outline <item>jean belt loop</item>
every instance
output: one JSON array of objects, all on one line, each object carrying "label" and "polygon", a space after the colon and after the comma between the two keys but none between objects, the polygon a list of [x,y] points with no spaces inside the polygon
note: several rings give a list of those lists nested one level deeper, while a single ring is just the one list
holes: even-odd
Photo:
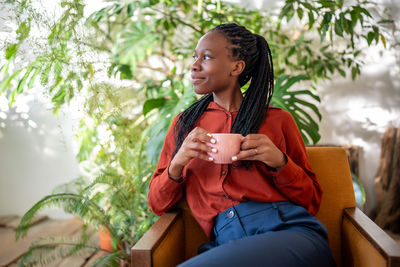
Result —
[{"label": "jean belt loop", "polygon": [[278,207],[276,203],[274,202],[271,203],[273,208],[276,209],[278,209]]}]

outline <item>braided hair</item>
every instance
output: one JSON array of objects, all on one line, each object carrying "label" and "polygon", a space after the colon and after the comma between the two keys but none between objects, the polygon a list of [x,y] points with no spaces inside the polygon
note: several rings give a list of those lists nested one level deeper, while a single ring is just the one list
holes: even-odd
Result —
[{"label": "braided hair", "polygon": [[[245,63],[245,68],[238,78],[240,87],[244,86],[251,79],[250,85],[244,94],[244,97],[240,106],[236,117],[231,128],[231,133],[239,133],[245,136],[251,133],[257,133],[267,114],[269,104],[273,94],[274,82],[272,56],[267,42],[264,37],[252,33],[244,27],[233,23],[229,23],[219,25],[210,31],[217,31],[225,36],[232,45],[232,57],[236,60],[243,60]],[[213,93],[204,96],[193,104],[180,115],[175,126],[176,145],[173,156],[177,153],[187,135],[213,99]]]}]

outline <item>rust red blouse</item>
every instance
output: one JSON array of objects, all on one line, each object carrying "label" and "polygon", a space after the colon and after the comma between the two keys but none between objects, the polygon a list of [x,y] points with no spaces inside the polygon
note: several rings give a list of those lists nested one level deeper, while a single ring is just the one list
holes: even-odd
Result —
[{"label": "rust red blouse", "polygon": [[[175,146],[174,126],[178,117],[175,117],[167,134],[156,170],[151,178],[148,197],[149,204],[154,213],[159,216],[173,207],[182,197],[185,192],[188,205],[196,219],[208,237],[210,237],[214,217],[221,212],[233,205],[249,200],[263,202],[290,201],[306,208],[311,214],[315,215],[319,208],[322,192],[317,180],[310,166],[303,140],[292,116],[287,112],[279,108],[270,107],[267,117],[260,128],[259,133],[267,135],[274,143],[288,158],[287,166],[278,171],[274,171],[263,163],[256,161],[249,170],[237,163],[233,164],[217,164],[198,159],[192,159],[183,170],[183,182],[177,183],[168,178],[168,169]],[[229,133],[237,111],[229,112],[219,106],[215,102],[211,102],[195,126],[201,127],[210,133]]]}]

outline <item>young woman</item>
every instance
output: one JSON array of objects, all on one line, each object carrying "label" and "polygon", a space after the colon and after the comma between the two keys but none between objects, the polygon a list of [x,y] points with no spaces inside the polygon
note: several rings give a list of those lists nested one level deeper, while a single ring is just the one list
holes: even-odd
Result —
[{"label": "young woman", "polygon": [[[304,144],[296,124],[288,112],[269,106],[273,91],[274,80],[271,54],[268,44],[262,36],[253,34],[244,27],[231,23],[220,25],[210,31],[200,39],[194,52],[194,61],[191,69],[193,86],[196,93],[205,96],[175,118],[167,134],[157,168],[151,179],[149,193],[149,205],[156,214],[160,215],[172,208],[185,194],[187,202],[195,218],[211,241],[199,247],[199,255],[183,263],[182,266],[335,266],[329,247],[326,229],[313,215],[318,211],[322,192],[308,161]],[[216,143],[211,133],[230,133],[243,134],[240,153],[233,157],[233,164],[215,164],[209,153],[216,153],[207,143]],[[243,95],[240,88],[250,81],[250,85]]]}]

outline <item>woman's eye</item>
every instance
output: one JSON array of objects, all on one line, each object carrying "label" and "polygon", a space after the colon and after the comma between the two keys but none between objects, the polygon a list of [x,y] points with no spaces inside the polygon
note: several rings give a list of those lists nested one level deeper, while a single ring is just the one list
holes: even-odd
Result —
[{"label": "woman's eye", "polygon": [[[202,58],[204,60],[212,59],[211,58],[211,56],[207,55],[203,55]],[[196,61],[199,57],[196,55],[194,55],[192,56],[194,61]]]}]

